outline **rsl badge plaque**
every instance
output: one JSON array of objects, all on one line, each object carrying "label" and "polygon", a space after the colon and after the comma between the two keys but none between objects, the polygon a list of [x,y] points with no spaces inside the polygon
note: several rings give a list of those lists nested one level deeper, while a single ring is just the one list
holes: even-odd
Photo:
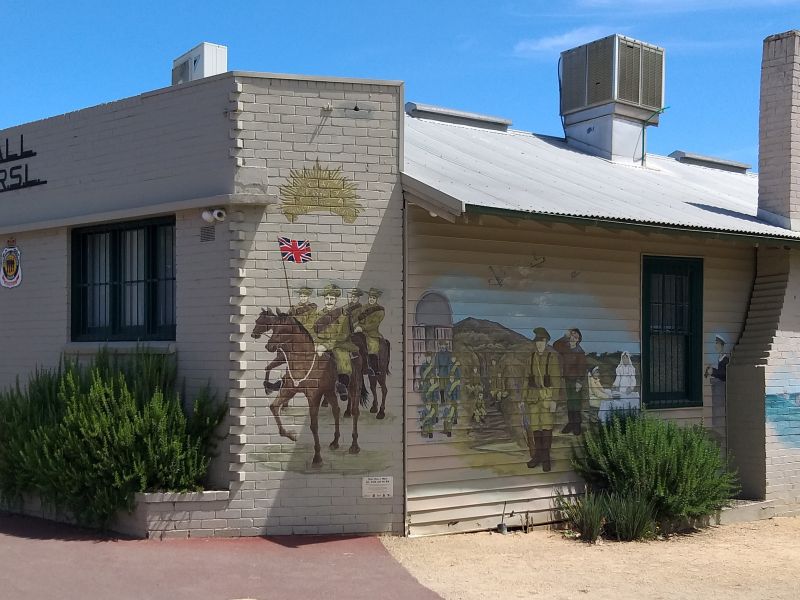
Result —
[{"label": "rsl badge plaque", "polygon": [[21,255],[19,250],[16,246],[15,240],[9,240],[6,246],[2,251],[2,259],[0,275],[0,286],[7,288],[14,288],[21,284]]}]

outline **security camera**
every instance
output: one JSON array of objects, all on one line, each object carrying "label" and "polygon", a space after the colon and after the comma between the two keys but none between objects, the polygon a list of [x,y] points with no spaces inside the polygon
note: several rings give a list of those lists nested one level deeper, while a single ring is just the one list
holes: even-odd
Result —
[{"label": "security camera", "polygon": [[210,224],[217,222],[222,222],[226,220],[227,214],[225,210],[220,208],[215,209],[207,209],[202,212],[201,217],[204,221]]}]

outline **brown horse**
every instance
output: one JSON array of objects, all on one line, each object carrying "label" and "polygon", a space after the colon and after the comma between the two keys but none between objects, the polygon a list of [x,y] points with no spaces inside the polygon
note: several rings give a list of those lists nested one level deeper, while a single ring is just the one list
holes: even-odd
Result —
[{"label": "brown horse", "polygon": [[[335,423],[334,439],[329,446],[332,450],[338,449],[340,433],[339,424],[339,408],[335,391],[337,375],[335,361],[329,352],[317,354],[314,341],[304,327],[293,317],[279,312],[274,313],[269,309],[262,309],[250,336],[256,339],[267,332],[271,333],[266,349],[277,354],[288,367],[282,379],[279,394],[269,407],[277,422],[279,434],[296,442],[297,435],[285,429],[280,418],[280,412],[297,393],[303,393],[308,401],[311,420],[310,427],[314,437],[314,450],[313,467],[320,467],[322,463],[318,430],[319,410],[323,397],[330,403]],[[353,371],[348,389],[348,409],[353,419],[352,442],[348,453],[355,454],[359,453],[357,423],[359,415],[359,399],[362,405],[366,404],[366,392],[363,388],[362,364],[360,358],[353,358]],[[273,360],[267,368],[264,384],[266,392],[274,391],[274,385],[269,382],[270,371],[277,361]]]}]

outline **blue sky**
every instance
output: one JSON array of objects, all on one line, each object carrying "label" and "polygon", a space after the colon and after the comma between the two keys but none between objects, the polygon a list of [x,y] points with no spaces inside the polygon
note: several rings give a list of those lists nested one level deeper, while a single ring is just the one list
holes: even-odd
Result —
[{"label": "blue sky", "polygon": [[666,48],[666,112],[658,129],[649,129],[648,150],[662,154],[678,149],[739,160],[757,166],[758,89],[762,39],[768,35],[800,27],[800,4],[795,0],[616,0],[493,0],[315,1],[250,0],[239,2],[106,2],[75,0],[0,0],[2,26],[0,129],[169,85],[171,60],[203,40],[228,45],[230,69],[405,80],[407,99],[512,118],[515,128],[553,135],[562,135],[558,113],[557,62],[559,51],[616,32]]}]

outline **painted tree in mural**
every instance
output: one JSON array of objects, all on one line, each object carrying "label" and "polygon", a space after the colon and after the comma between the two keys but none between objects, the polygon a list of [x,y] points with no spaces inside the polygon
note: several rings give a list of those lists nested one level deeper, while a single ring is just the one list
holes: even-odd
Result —
[{"label": "painted tree in mural", "polygon": [[459,345],[473,354],[477,359],[481,373],[486,373],[489,361],[491,356],[502,351],[502,346],[486,333],[477,331],[467,331],[458,336],[457,341]]},{"label": "painted tree in mural", "polygon": [[281,211],[289,222],[295,222],[298,216],[315,212],[331,212],[339,216],[347,223],[353,223],[364,208],[358,201],[356,185],[342,173],[341,168],[330,168],[322,167],[317,160],[312,168],[292,169],[288,182],[279,188],[282,202]]}]

